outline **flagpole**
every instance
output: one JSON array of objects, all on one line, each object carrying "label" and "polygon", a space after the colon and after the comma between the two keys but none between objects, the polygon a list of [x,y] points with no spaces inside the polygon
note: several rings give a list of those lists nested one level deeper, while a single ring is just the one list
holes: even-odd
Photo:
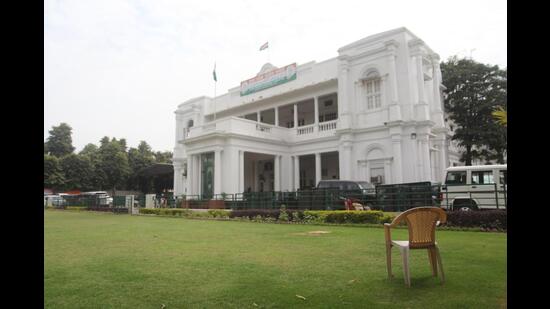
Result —
[{"label": "flagpole", "polygon": [[[216,121],[216,91],[217,79],[217,75],[215,79],[214,92],[214,101],[213,99],[214,107],[214,121]],[[215,62],[214,71],[215,72],[216,67],[216,63]]]}]

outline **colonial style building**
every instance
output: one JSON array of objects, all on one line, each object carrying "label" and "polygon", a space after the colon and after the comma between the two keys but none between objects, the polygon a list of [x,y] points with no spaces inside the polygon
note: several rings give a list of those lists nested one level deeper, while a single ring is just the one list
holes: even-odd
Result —
[{"label": "colonial style building", "polygon": [[178,106],[176,113],[176,145],[174,151],[174,190],[176,195],[236,193],[247,191],[291,191],[313,187],[322,179],[364,180],[373,183],[400,183],[422,181],[440,182],[450,161],[458,162],[457,153],[449,150],[450,133],[445,124],[442,97],[441,75],[438,55],[405,27],[367,37],[340,48],[337,57],[320,62],[287,65],[279,68],[268,63],[263,66],[257,75],[214,99],[204,96],[188,100]]}]

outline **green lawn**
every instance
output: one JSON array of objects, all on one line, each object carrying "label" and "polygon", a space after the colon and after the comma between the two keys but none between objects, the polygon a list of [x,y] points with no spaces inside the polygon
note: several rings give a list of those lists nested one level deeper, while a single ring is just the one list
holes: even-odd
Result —
[{"label": "green lawn", "polygon": [[[159,308],[164,304],[167,308],[450,308],[506,308],[506,234],[456,231],[437,231],[447,282],[442,286],[437,278],[431,277],[426,250],[412,250],[411,255],[412,288],[404,286],[399,250],[394,249],[393,261],[395,280],[387,281],[383,228],[347,227],[195,220],[178,218],[153,217],[47,210],[45,214],[45,259],[44,288],[46,308]],[[394,238],[406,239],[407,230],[393,230]],[[306,233],[319,230],[331,232],[316,236]]]}]

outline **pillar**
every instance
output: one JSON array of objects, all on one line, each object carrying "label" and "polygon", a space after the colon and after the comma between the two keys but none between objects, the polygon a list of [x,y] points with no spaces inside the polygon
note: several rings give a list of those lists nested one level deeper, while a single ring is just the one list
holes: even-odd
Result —
[{"label": "pillar", "polygon": [[279,155],[275,155],[274,158],[274,191],[281,191],[280,180],[280,157]]},{"label": "pillar", "polygon": [[393,164],[393,176],[392,183],[403,183],[403,179],[402,160],[402,147],[401,134],[397,135],[392,135],[392,142]]},{"label": "pillar", "polygon": [[298,109],[297,104],[294,104],[294,115],[293,113],[294,119],[294,128],[297,128],[298,126]]},{"label": "pillar", "polygon": [[279,108],[277,106],[274,110],[275,114],[275,126],[279,126],[279,116],[278,112]]},{"label": "pillar", "polygon": [[221,154],[222,150],[219,148],[215,150],[214,165],[214,194],[221,194],[222,192],[222,177],[221,158]]},{"label": "pillar", "polygon": [[244,152],[245,151],[241,150],[239,152],[239,159],[238,164],[239,168],[238,181],[238,192],[236,193],[241,193],[245,191],[244,184],[244,179],[245,175],[244,172],[245,168],[244,163]]},{"label": "pillar", "polygon": [[194,161],[194,156],[192,155],[188,155],[187,160],[187,194],[191,195],[194,194],[194,179],[193,177],[195,172]]},{"label": "pillar", "polygon": [[421,134],[419,140],[420,144],[420,148],[419,150],[420,156],[419,160],[421,164],[420,169],[420,174],[421,180],[419,181],[431,181],[431,172],[429,148],[429,142],[428,135],[426,134]]},{"label": "pillar", "polygon": [[316,132],[318,131],[319,117],[319,111],[318,100],[318,96],[314,96],[314,132]]},{"label": "pillar", "polygon": [[345,180],[351,180],[352,174],[351,176],[351,172],[352,158],[351,160],[352,145],[351,141],[345,141],[340,145],[339,150],[339,161],[340,175],[340,179]]},{"label": "pillar", "polygon": [[300,169],[299,156],[293,156],[294,160],[294,190],[298,190],[300,187]]},{"label": "pillar", "polygon": [[389,115],[389,121],[397,121],[402,119],[401,112],[401,107],[399,106],[398,91],[397,77],[396,60],[396,50],[398,46],[396,41],[390,40],[392,41],[386,42],[386,47],[388,51],[389,80],[390,92]]},{"label": "pillar", "polygon": [[315,153],[315,181],[316,179],[315,186],[316,184],[316,187],[321,180],[321,154],[319,153]]}]

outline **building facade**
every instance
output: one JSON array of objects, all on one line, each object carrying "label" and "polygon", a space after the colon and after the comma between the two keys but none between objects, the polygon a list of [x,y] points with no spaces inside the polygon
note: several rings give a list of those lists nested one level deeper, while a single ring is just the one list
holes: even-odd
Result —
[{"label": "building facade", "polygon": [[337,57],[320,62],[293,64],[278,68],[268,63],[263,66],[257,75],[214,99],[206,96],[191,99],[179,105],[176,111],[176,130],[174,156],[174,191],[176,195],[206,195],[252,191],[291,191],[313,187],[322,179],[360,180],[375,183],[401,183],[421,181],[440,182],[451,161],[458,161],[456,152],[450,149],[450,133],[445,123],[439,56],[420,39],[404,27],[367,37],[340,48]]}]

